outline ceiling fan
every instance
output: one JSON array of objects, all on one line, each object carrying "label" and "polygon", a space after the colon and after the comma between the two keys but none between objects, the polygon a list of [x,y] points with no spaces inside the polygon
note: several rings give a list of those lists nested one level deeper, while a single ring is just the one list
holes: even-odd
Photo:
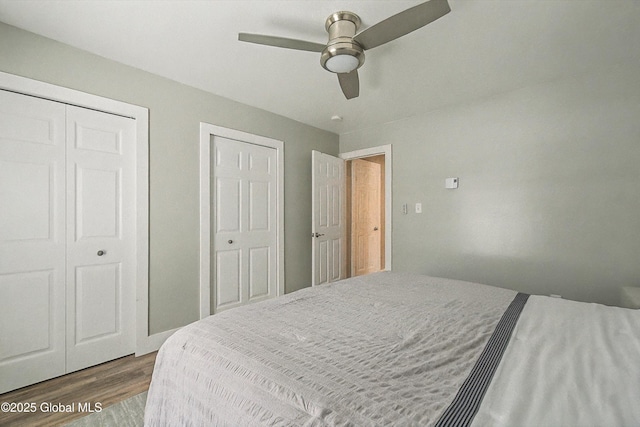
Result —
[{"label": "ceiling fan", "polygon": [[285,48],[321,53],[321,66],[329,71],[337,74],[342,91],[348,100],[359,96],[359,79],[357,69],[363,65],[365,57],[364,51],[371,49],[396,39],[422,27],[436,20],[451,11],[447,0],[431,0],[408,9],[384,20],[357,33],[361,23],[359,16],[352,12],[346,11],[335,12],[328,17],[325,24],[325,28],[329,35],[329,42],[325,44],[281,37],[246,33],[240,33],[238,37],[240,41]]}]

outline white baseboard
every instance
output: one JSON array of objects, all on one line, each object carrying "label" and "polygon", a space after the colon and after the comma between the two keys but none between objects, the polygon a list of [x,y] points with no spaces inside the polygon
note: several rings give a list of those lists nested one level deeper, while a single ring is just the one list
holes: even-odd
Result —
[{"label": "white baseboard", "polygon": [[145,337],[139,337],[135,354],[136,357],[144,355],[158,350],[167,339],[180,328],[174,329],[155,334]]}]

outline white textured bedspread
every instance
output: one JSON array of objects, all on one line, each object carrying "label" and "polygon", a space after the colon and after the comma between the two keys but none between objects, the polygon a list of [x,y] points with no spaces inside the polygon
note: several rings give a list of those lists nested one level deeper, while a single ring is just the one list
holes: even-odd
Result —
[{"label": "white textured bedspread", "polygon": [[474,419],[473,426],[532,426],[640,426],[640,311],[531,295],[523,311],[491,384]]},{"label": "white textured bedspread", "polygon": [[145,426],[244,426],[405,425],[430,426],[453,399],[516,292],[472,283],[407,274],[380,273],[298,291],[276,299],[223,312],[180,329],[163,345],[157,357],[145,413]]}]

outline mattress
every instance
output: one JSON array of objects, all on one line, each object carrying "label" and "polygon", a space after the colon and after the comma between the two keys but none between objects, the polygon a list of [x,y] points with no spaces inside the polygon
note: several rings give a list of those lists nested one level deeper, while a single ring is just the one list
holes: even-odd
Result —
[{"label": "mattress", "polygon": [[[481,425],[539,425],[541,420],[558,425],[598,424],[598,419],[624,426],[640,419],[638,405],[640,377],[640,312],[525,295],[509,290],[473,283],[418,275],[384,272],[297,291],[275,299],[222,312],[182,328],[166,341],[159,351],[146,404],[145,426],[189,425],[198,426],[274,426]],[[603,390],[579,394],[589,387]],[[571,340],[578,337],[580,344],[574,347]],[[583,329],[578,336],[571,329]]]}]

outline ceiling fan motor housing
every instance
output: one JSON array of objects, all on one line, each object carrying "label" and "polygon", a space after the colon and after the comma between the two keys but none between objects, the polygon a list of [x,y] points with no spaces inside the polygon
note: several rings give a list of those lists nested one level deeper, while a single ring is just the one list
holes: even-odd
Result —
[{"label": "ceiling fan motor housing", "polygon": [[348,73],[362,66],[365,58],[363,48],[353,40],[353,38],[361,24],[360,18],[354,13],[346,11],[342,11],[331,14],[326,20],[325,27],[329,34],[329,41],[326,47],[321,54],[321,65],[329,71],[336,73]]}]

